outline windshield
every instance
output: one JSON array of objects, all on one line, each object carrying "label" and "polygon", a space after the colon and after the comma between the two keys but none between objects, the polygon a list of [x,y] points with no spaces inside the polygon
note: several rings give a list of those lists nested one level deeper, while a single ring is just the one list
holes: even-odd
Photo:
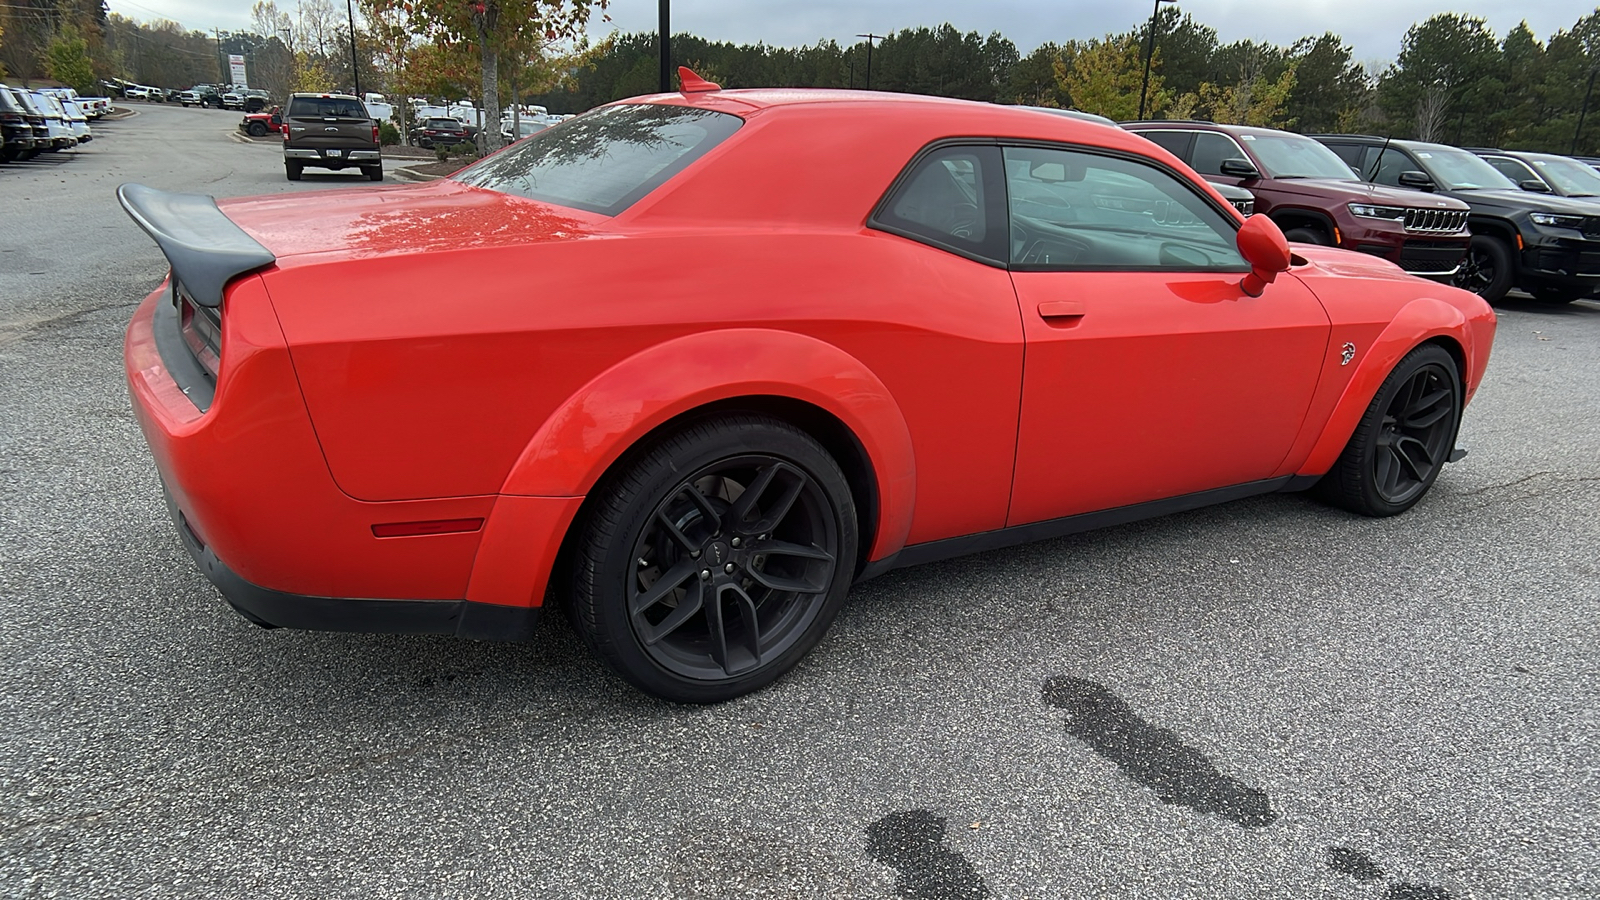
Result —
[{"label": "windshield", "polygon": [[1478,156],[1465,151],[1439,146],[1430,146],[1425,149],[1418,149],[1411,151],[1442,189],[1450,190],[1507,189],[1518,190],[1518,186]]},{"label": "windshield", "polygon": [[1596,172],[1592,167],[1571,159],[1560,157],[1535,156],[1529,158],[1539,174],[1552,183],[1564,196],[1577,197],[1589,197],[1600,196],[1600,172]]},{"label": "windshield", "polygon": [[1256,157],[1267,175],[1276,178],[1316,178],[1353,181],[1359,180],[1351,168],[1326,146],[1310,138],[1288,134],[1244,134],[1239,137]]},{"label": "windshield", "polygon": [[730,114],[675,105],[625,104],[604,107],[535,134],[453,176],[464,184],[613,216],[662,184],[736,131],[744,120]]}]

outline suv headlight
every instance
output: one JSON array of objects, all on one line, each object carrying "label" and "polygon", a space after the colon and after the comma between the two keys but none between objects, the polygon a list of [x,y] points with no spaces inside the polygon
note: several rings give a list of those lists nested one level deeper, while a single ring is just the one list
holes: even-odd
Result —
[{"label": "suv headlight", "polygon": [[1580,216],[1559,215],[1543,213],[1532,213],[1530,217],[1535,224],[1543,226],[1580,229],[1584,222],[1584,217]]},{"label": "suv headlight", "polygon": [[1393,220],[1403,219],[1405,212],[1405,208],[1356,203],[1351,203],[1346,206],[1352,214],[1359,217]]}]

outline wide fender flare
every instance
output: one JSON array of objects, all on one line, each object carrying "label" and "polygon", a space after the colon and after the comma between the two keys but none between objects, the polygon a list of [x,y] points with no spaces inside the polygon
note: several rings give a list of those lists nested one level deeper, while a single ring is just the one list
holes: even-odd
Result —
[{"label": "wide fender flare", "polygon": [[608,368],[576,392],[541,425],[513,467],[500,493],[525,496],[585,496],[614,462],[646,434],[676,416],[711,403],[745,397],[783,397],[808,403],[832,414],[856,437],[870,462],[878,494],[878,521],[867,559],[878,559],[901,549],[910,531],[915,495],[915,456],[909,428],[891,392],[864,363],[833,344],[794,332],[755,328],[731,328],[686,335],[652,346]]},{"label": "wide fender flare", "polygon": [[1312,450],[1297,473],[1303,475],[1321,475],[1329,471],[1349,441],[1356,427],[1385,379],[1404,356],[1423,343],[1443,336],[1459,346],[1463,355],[1462,378],[1469,377],[1477,351],[1469,322],[1461,310],[1452,304],[1430,297],[1420,297],[1406,304],[1377,337],[1361,359]]}]

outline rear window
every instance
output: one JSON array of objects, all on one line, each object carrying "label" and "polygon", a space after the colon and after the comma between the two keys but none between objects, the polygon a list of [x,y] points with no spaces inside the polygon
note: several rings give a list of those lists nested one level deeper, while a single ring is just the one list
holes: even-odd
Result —
[{"label": "rear window", "polygon": [[607,215],[616,215],[698,159],[737,130],[744,120],[730,114],[687,107],[650,104],[629,104],[605,107],[549,128],[457,174],[454,179],[466,184]]},{"label": "rear window", "polygon": [[457,120],[450,118],[434,118],[428,120],[426,127],[436,129],[461,130],[462,124]]},{"label": "rear window", "polygon": [[365,120],[370,118],[361,101],[353,98],[336,98],[296,97],[291,100],[288,116],[296,118],[340,118]]}]

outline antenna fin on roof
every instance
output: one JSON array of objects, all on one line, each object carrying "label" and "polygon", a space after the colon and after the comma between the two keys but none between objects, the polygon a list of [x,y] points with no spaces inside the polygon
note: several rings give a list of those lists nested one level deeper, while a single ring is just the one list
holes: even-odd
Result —
[{"label": "antenna fin on roof", "polygon": [[679,66],[678,70],[681,92],[685,94],[718,91],[722,88],[718,84],[704,80],[687,67]]}]

